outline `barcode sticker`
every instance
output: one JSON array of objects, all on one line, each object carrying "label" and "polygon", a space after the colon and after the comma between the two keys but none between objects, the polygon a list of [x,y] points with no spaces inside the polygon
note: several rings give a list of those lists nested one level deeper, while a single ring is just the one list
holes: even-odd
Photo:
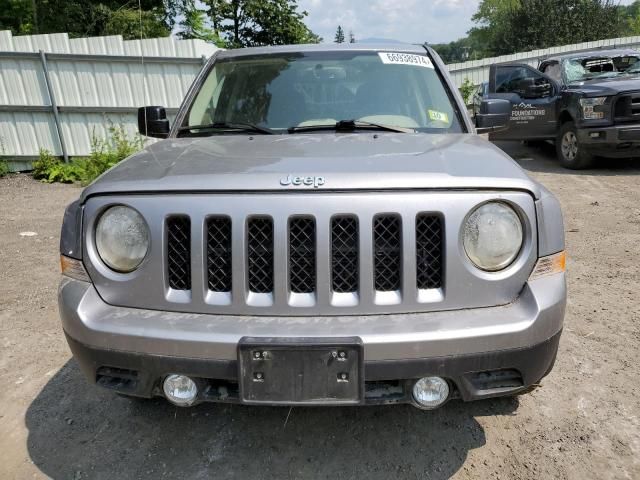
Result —
[{"label": "barcode sticker", "polygon": [[421,55],[392,52],[378,52],[380,58],[384,64],[408,65],[434,69],[434,67],[429,57]]}]

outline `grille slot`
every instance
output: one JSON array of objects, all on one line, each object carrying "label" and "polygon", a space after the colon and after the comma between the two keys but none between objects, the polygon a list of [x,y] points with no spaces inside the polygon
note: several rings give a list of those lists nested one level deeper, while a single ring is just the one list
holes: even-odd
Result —
[{"label": "grille slot", "polygon": [[311,218],[292,218],[289,222],[289,279],[291,292],[296,293],[311,293],[316,291],[316,231],[315,220]]},{"label": "grille slot", "polygon": [[640,92],[634,92],[630,93],[626,93],[617,97],[614,104],[614,117],[616,122],[625,122],[636,121],[640,116]]},{"label": "grille slot", "polygon": [[355,217],[351,216],[341,216],[332,218],[331,225],[331,273],[332,291],[339,293],[350,293],[358,291],[359,283],[358,279],[359,261],[359,246],[358,223]]},{"label": "grille slot", "polygon": [[248,220],[247,237],[247,241],[248,287],[251,292],[260,293],[269,293],[273,292],[274,286],[273,252],[274,248],[273,235],[273,223],[272,219],[264,217],[257,217]]},{"label": "grille slot", "polygon": [[420,289],[434,289],[442,287],[442,224],[440,216],[424,214],[419,214],[416,218],[416,273],[417,287]]},{"label": "grille slot", "polygon": [[381,215],[375,217],[373,227],[374,249],[374,286],[377,291],[393,291],[400,290],[401,280],[401,222],[399,217],[394,215]]},{"label": "grille slot", "polygon": [[209,290],[216,292],[230,292],[232,288],[232,260],[231,237],[231,219],[227,217],[210,217],[207,221],[207,262],[208,284]]},{"label": "grille slot", "polygon": [[190,254],[191,246],[191,224],[189,216],[179,215],[168,218],[166,223],[167,243],[167,270],[169,287],[175,290],[179,290],[186,291],[191,289],[191,258]]}]

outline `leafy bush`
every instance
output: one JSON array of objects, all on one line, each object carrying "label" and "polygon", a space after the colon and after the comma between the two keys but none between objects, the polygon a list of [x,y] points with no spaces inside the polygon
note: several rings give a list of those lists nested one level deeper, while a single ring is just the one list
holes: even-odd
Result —
[{"label": "leafy bush", "polygon": [[77,158],[68,163],[62,162],[59,158],[54,156],[47,150],[41,149],[39,157],[33,164],[33,177],[48,183],[58,182],[65,183],[81,182],[85,184],[89,183],[122,160],[143,148],[144,144],[143,138],[137,135],[132,138],[129,137],[122,126],[110,126],[108,139],[100,139],[93,135],[91,142],[91,155],[86,158]]},{"label": "leafy bush", "polygon": [[5,160],[0,160],[0,178],[8,174],[9,173],[9,169],[8,165]]},{"label": "leafy bush", "polygon": [[465,78],[464,82],[459,89],[465,103],[465,105],[470,105],[475,88],[476,88],[469,78]]}]

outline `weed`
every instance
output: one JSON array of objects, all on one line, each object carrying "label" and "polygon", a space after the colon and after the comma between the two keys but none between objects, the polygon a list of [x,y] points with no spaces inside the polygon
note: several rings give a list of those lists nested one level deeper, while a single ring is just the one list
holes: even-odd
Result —
[{"label": "weed", "polygon": [[144,144],[143,138],[138,135],[130,138],[122,126],[112,126],[109,127],[109,136],[106,140],[98,138],[94,133],[91,140],[91,154],[86,158],[76,158],[66,164],[46,150],[41,148],[39,158],[33,164],[33,177],[48,183],[58,182],[65,183],[81,182],[86,185],[124,159],[143,148]]}]

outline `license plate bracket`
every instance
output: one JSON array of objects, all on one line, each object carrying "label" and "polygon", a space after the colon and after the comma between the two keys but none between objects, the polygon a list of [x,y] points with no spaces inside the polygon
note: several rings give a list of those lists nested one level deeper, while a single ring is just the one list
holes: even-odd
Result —
[{"label": "license plate bracket", "polygon": [[354,405],[362,403],[364,396],[364,364],[362,340],[358,337],[336,338],[261,338],[243,337],[239,343],[238,350],[238,359],[240,396],[243,403],[252,404],[291,405]]}]

